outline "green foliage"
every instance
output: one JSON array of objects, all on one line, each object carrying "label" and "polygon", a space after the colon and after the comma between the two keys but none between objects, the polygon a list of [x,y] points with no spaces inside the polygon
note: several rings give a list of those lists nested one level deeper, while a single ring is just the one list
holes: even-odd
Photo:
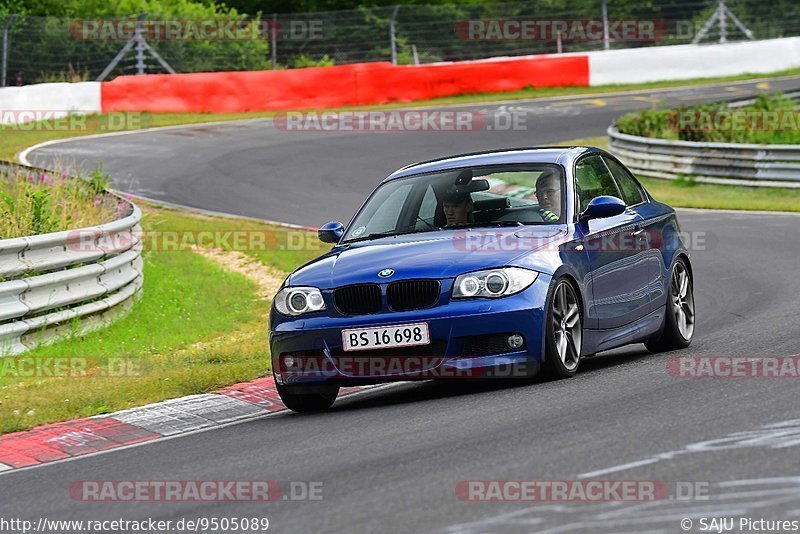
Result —
[{"label": "green foliage", "polygon": [[[280,27],[286,30],[294,22],[321,22],[322,36],[307,38],[281,35],[276,60],[283,65],[311,66],[326,54],[338,64],[366,61],[386,61],[390,60],[389,27],[395,5],[400,5],[395,21],[398,64],[413,64],[412,45],[416,45],[420,62],[453,61],[501,56],[557,52],[554,39],[469,39],[465,35],[467,21],[507,19],[596,20],[601,16],[601,0],[450,0],[440,3],[424,0],[289,0],[119,0],[107,3],[101,0],[0,0],[0,23],[4,12],[19,12],[29,17],[14,23],[9,71],[12,80],[21,73],[25,83],[76,78],[95,79],[124,43],[111,41],[80,42],[69,35],[67,19],[117,19],[145,13],[152,19],[186,20],[259,19],[265,14],[277,13]],[[157,41],[150,44],[180,73],[271,69],[269,46],[266,36],[257,39],[195,42],[179,41]],[[717,3],[700,0],[682,3],[618,0],[608,3],[608,17],[613,20],[668,20],[668,35],[658,34],[654,40],[636,43],[612,37],[611,48],[686,44],[711,14]],[[795,0],[727,0],[727,6],[760,39],[799,35],[800,3]],[[599,49],[598,41],[566,38],[562,43],[564,53]],[[135,69],[132,54],[111,75],[131,74]],[[745,38],[729,18],[729,40]],[[714,28],[706,40],[710,42],[719,37]],[[676,27],[677,20],[686,24],[683,29]],[[74,64],[74,73],[67,68]]]},{"label": "green foliage", "polygon": [[[25,3],[24,16],[16,18],[11,27],[8,66],[8,76],[13,81],[19,74],[25,83],[95,80],[125,44],[124,39],[84,38],[83,21],[132,19],[144,12],[148,20],[223,21],[243,21],[249,17],[214,1],[200,2],[185,0],[125,0],[109,3],[92,0],[73,0],[57,1],[40,0]],[[269,68],[269,44],[254,25],[246,37],[235,39],[205,40],[173,39],[149,41],[149,45],[178,72],[194,72],[256,70]],[[130,51],[111,74],[110,79],[118,75],[135,73],[135,52]],[[161,67],[147,55],[148,73],[161,72]],[[5,17],[0,14],[0,26]]]},{"label": "green foliage", "polygon": [[797,109],[797,105],[795,101],[780,93],[775,93],[773,94],[762,94],[758,95],[754,103],[748,108],[755,110],[773,111],[774,110],[792,110]]},{"label": "green foliage", "polygon": [[47,189],[39,189],[37,190],[31,190],[26,192],[30,209],[30,223],[33,234],[44,234],[52,231],[55,225],[55,223],[50,212],[51,194]]},{"label": "green foliage", "polygon": [[666,138],[671,135],[672,139],[677,136],[669,129],[671,110],[645,110],[641,112],[625,115],[617,120],[617,126],[621,132],[631,135],[647,137],[662,137]]},{"label": "green foliage", "polygon": [[0,239],[26,236],[86,227],[104,223],[121,217],[128,208],[128,203],[120,203],[115,197],[105,194],[105,189],[108,185],[108,176],[99,171],[95,171],[87,179],[69,178],[66,174],[46,173],[31,174],[20,172],[12,176],[0,174]]},{"label": "green foliage", "polygon": [[75,83],[79,82],[90,81],[91,77],[89,71],[85,69],[81,70],[76,70],[72,63],[69,63],[65,69],[57,71],[43,71],[38,74],[37,80],[41,83],[57,83],[62,82]]},{"label": "green foliage", "polygon": [[677,178],[673,182],[676,187],[695,187],[698,183],[694,176],[685,174],[679,174]]},{"label": "green foliage", "polygon": [[[669,110],[648,110],[641,112],[628,114],[618,119],[616,125],[621,133],[638,136],[699,142],[713,142],[771,144],[800,144],[800,110],[797,103],[781,94],[763,94],[758,96],[753,104],[737,108],[730,108],[727,103],[722,103],[681,107]],[[744,121],[737,125],[735,118]]]},{"label": "green foliage", "polygon": [[298,56],[292,59],[291,68],[303,68],[310,67],[331,66],[335,65],[335,61],[326,54],[320,58],[316,60],[305,54],[304,55]]},{"label": "green foliage", "polygon": [[91,194],[94,196],[104,193],[110,186],[110,177],[108,173],[103,172],[102,167],[100,167],[90,172],[86,182],[86,186]]},{"label": "green foliage", "polygon": [[24,0],[0,0],[0,15],[11,14],[22,14],[26,13],[27,9],[26,4],[28,3]]}]

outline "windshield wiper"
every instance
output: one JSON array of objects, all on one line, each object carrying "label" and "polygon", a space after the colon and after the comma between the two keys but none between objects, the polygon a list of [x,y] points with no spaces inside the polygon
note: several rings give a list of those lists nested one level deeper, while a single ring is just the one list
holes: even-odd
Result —
[{"label": "windshield wiper", "polygon": [[417,233],[423,233],[435,230],[440,230],[440,228],[434,226],[429,229],[417,229],[398,232],[391,231],[371,233],[365,236],[361,236],[356,238],[345,241],[343,244],[347,244],[357,242],[375,239],[385,237],[389,237],[405,235]]},{"label": "windshield wiper", "polygon": [[526,226],[526,223],[519,221],[494,221],[496,222],[468,223],[463,223],[450,226],[440,227],[432,226],[427,229],[417,229],[398,232],[393,231],[379,232],[372,233],[342,242],[344,244],[354,243],[381,238],[405,235],[417,233],[425,233],[433,231],[479,227],[515,227]]},{"label": "windshield wiper", "polygon": [[427,225],[430,229],[435,229],[437,230],[441,228],[437,227],[418,215],[415,217],[420,221]]}]

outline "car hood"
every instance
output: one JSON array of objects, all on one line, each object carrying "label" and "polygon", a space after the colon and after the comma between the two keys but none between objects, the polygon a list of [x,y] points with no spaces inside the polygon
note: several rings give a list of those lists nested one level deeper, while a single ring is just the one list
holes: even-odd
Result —
[{"label": "car hood", "polygon": [[[327,289],[355,283],[384,282],[414,278],[453,278],[465,272],[509,265],[515,265],[551,273],[557,268],[558,247],[567,237],[566,227],[547,226],[540,228],[504,228],[445,230],[390,237],[336,246],[330,252],[298,269],[290,277],[286,285],[298,286],[305,285]],[[390,277],[382,278],[377,273],[386,269],[395,271]]]}]

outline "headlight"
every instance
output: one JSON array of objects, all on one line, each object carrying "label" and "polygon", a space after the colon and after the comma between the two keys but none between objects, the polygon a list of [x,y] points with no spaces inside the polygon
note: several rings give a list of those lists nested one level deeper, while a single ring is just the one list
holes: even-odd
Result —
[{"label": "headlight", "polygon": [[452,294],[453,298],[487,297],[494,298],[506,296],[518,293],[530,286],[537,279],[538,273],[527,269],[512,267],[503,268],[472,272],[458,276],[454,283]]},{"label": "headlight", "polygon": [[284,315],[294,316],[326,309],[325,302],[319,289],[312,287],[288,287],[281,290],[274,298],[274,303],[277,311]]}]

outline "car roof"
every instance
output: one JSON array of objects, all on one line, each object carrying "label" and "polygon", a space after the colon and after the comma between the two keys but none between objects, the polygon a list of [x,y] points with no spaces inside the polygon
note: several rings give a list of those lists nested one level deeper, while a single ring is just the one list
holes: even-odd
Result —
[{"label": "car roof", "polygon": [[581,146],[540,146],[534,147],[512,148],[462,154],[420,162],[406,166],[396,171],[385,179],[384,182],[395,179],[423,173],[449,170],[458,168],[491,165],[523,163],[542,163],[559,164],[567,166],[581,155],[594,152],[606,155],[606,152],[595,147]]}]

